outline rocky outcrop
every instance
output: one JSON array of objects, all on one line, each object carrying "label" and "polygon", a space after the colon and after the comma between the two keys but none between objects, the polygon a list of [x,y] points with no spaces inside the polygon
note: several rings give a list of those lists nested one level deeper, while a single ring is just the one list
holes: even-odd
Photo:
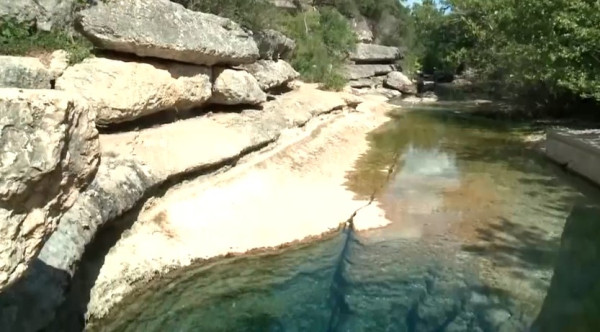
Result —
[{"label": "rocky outcrop", "polygon": [[359,16],[354,18],[350,22],[352,27],[358,39],[362,43],[371,43],[374,39],[374,35],[371,27],[367,19],[363,16]]},{"label": "rocky outcrop", "polygon": [[400,72],[395,71],[388,74],[383,84],[387,87],[395,89],[405,94],[416,94],[417,90],[416,86],[407,76]]},{"label": "rocky outcrop", "polygon": [[92,58],[67,69],[63,75],[56,81],[56,88],[77,94],[86,99],[97,113],[96,120],[98,124],[105,125],[129,121],[164,110],[182,110],[203,105],[208,101],[211,95],[211,70],[207,67],[170,62],[161,63],[157,62],[142,63],[102,58]]},{"label": "rocky outcrop", "polygon": [[50,89],[51,85],[52,75],[39,59],[32,57],[0,56],[0,88],[5,87],[11,87],[29,89]]},{"label": "rocky outcrop", "polygon": [[359,43],[354,51],[350,53],[350,60],[354,61],[356,64],[375,63],[392,63],[402,58],[399,48],[387,46],[372,44]]},{"label": "rocky outcrop", "polygon": [[31,23],[35,25],[38,30],[49,31],[53,29],[70,27],[72,23],[72,15],[77,5],[82,2],[75,0],[46,0],[42,1],[34,0],[11,0],[9,1],[0,1],[0,19],[13,19],[19,22]]},{"label": "rocky outcrop", "polygon": [[395,70],[395,66],[388,64],[349,64],[351,65],[346,65],[346,69],[345,73],[346,77],[351,80],[355,80],[374,77],[377,76],[385,75]]},{"label": "rocky outcrop", "polygon": [[77,23],[81,32],[99,48],[134,54],[144,57],[155,57],[202,65],[251,63],[258,58],[258,49],[250,33],[245,31],[236,23],[228,19],[213,15],[189,10],[178,4],[165,0],[117,0],[104,3],[100,2],[95,6],[82,11]]},{"label": "rocky outcrop", "polygon": [[215,68],[213,73],[215,78],[213,85],[213,93],[210,102],[214,104],[231,105],[256,105],[265,102],[267,96],[262,90],[257,80],[249,73],[244,71],[224,68]]},{"label": "rocky outcrop", "polygon": [[78,195],[80,189],[87,185],[96,171],[99,160],[99,149],[93,114],[86,104],[63,92],[43,90],[0,89],[0,288],[6,287],[22,275],[31,260],[37,255],[47,237],[54,231],[60,218],[74,202]]},{"label": "rocky outcrop", "polygon": [[290,64],[282,60],[276,61],[264,60],[260,60],[255,63],[241,66],[239,67],[251,74],[258,82],[261,89],[265,91],[280,87],[297,78],[299,75]]},{"label": "rocky outcrop", "polygon": [[267,29],[255,33],[254,38],[257,44],[259,51],[260,59],[267,60],[290,59],[296,47],[294,40],[290,39],[282,33],[271,29]]},{"label": "rocky outcrop", "polygon": [[[101,227],[131,209],[161,184],[184,175],[193,176],[214,171],[235,164],[240,158],[277,140],[285,130],[305,125],[312,118],[343,107],[350,102],[355,103],[350,97],[342,94],[317,90],[312,86],[304,86],[267,103],[262,110],[246,110],[240,113],[217,113],[133,132],[129,132],[101,135],[102,162],[93,181],[79,197],[70,210],[60,216],[59,226],[44,246],[30,274],[19,281],[11,291],[0,296],[0,326],[1,330],[37,331],[46,326],[65,299],[65,293],[87,246]],[[216,136],[224,138],[215,141]],[[38,299],[32,302],[26,299]]]}]

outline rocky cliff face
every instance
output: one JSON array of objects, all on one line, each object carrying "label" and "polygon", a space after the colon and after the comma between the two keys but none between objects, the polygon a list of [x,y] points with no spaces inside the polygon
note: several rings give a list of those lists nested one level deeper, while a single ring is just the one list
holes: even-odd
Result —
[{"label": "rocky cliff face", "polygon": [[34,24],[38,30],[48,31],[57,28],[61,29],[70,27],[72,22],[72,15],[80,2],[76,0],[12,0],[6,1],[0,1],[0,19],[14,19],[19,22],[28,22]]},{"label": "rocky cliff face", "polygon": [[98,166],[99,156],[98,133],[95,128],[94,115],[86,105],[71,95],[57,91],[37,90],[0,89],[0,235],[0,289],[8,286],[24,273],[29,263],[41,249],[44,242],[57,226],[59,218],[74,204],[80,190],[90,182]]},{"label": "rocky cliff face", "polygon": [[[78,272],[84,253],[100,229],[145,201],[156,191],[175,182],[229,169],[245,156],[275,144],[284,134],[346,107],[353,107],[364,100],[346,94],[320,91],[314,87],[291,83],[299,74],[282,59],[293,52],[294,42],[280,33],[264,32],[254,35],[228,19],[187,10],[166,0],[115,0],[83,10],[77,20],[79,29],[101,49],[120,52],[88,59],[68,68],[64,52],[56,53],[47,66],[34,57],[0,57],[0,132],[0,304],[0,330],[37,331],[46,327],[64,303],[73,278]],[[95,293],[98,311],[109,309],[100,293],[107,283]],[[172,113],[178,121],[167,123],[155,120]],[[124,278],[128,280],[153,269],[143,268]],[[292,91],[276,96],[269,94],[281,88]],[[108,132],[98,136],[97,125]],[[373,103],[361,108],[366,115]],[[135,285],[126,284],[125,294]],[[104,275],[111,280],[115,276],[109,273]]]}]

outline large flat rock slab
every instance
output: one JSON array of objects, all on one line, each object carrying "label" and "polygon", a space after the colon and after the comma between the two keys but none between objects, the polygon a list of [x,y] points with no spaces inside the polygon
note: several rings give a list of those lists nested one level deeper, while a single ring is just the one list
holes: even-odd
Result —
[{"label": "large flat rock slab", "polygon": [[600,185],[600,129],[594,130],[552,130],[547,133],[546,146],[546,153],[550,158],[574,172],[579,174],[597,184]]},{"label": "large flat rock slab", "polygon": [[98,1],[97,5],[82,11],[77,22],[78,29],[99,48],[138,55],[144,57],[155,57],[202,65],[253,63],[259,56],[258,48],[250,33],[245,31],[236,23],[228,19],[213,15],[189,10],[180,5],[167,0],[116,0],[114,1]]},{"label": "large flat rock slab", "polygon": [[372,77],[385,75],[396,70],[395,65],[383,64],[350,64],[345,66],[345,77],[350,80],[355,80]]},{"label": "large flat rock slab", "polygon": [[130,121],[165,110],[177,111],[202,106],[208,101],[212,94],[212,86],[211,82],[212,70],[208,67],[167,61],[163,62],[154,61],[145,63],[103,58],[90,58],[77,65],[68,68],[56,82],[56,88],[78,94],[90,104],[96,113],[96,120],[99,125],[108,125]]},{"label": "large flat rock slab", "polygon": [[360,43],[356,45],[356,49],[350,53],[350,60],[351,60],[358,64],[361,63],[365,64],[368,63],[393,63],[403,57],[399,48],[395,47],[373,44]]},{"label": "large flat rock slab", "polygon": [[[273,150],[252,159],[217,177],[194,180],[173,188],[162,197],[146,205],[131,230],[112,249],[106,258],[91,294],[87,315],[93,319],[105,316],[115,304],[127,294],[157,275],[191,263],[195,260],[233,253],[242,253],[252,249],[277,246],[330,232],[346,221],[358,210],[369,204],[367,200],[355,199],[356,195],[345,186],[347,172],[351,170],[357,158],[369,148],[366,134],[386,120],[384,115],[367,112],[353,112],[330,115],[317,122],[311,122],[301,131],[287,133]],[[370,213],[379,217],[363,221],[362,228],[380,226],[387,222],[381,213]]]}]

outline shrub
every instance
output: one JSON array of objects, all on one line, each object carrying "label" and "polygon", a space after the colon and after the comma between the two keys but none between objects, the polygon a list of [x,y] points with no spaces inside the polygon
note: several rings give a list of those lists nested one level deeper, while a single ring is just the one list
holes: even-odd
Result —
[{"label": "shrub", "polygon": [[356,43],[355,37],[347,19],[334,8],[321,8],[320,12],[314,11],[291,13],[280,10],[265,0],[173,0],[190,9],[210,13],[229,18],[252,30],[258,30],[269,28],[281,31],[296,41],[297,48],[291,61],[292,66],[299,72],[304,80],[311,82],[321,82],[325,88],[338,89],[345,85],[346,81],[342,73],[344,61],[349,51],[353,49]]},{"label": "shrub", "polygon": [[355,36],[347,21],[337,10],[330,8],[324,8],[319,12],[305,12],[293,17],[288,21],[282,30],[296,40],[297,48],[291,63],[302,76],[302,78],[310,82],[322,82],[325,88],[340,89],[345,85],[346,81],[343,75],[343,64],[348,52],[354,48],[356,43]]},{"label": "shrub", "polygon": [[43,31],[38,31],[34,27],[24,23],[20,23],[13,20],[0,20],[0,54],[7,55],[29,55],[41,52],[48,52],[60,49],[66,50],[70,56],[69,60],[71,64],[80,62],[91,54],[92,44],[83,37],[73,35],[63,30]]}]

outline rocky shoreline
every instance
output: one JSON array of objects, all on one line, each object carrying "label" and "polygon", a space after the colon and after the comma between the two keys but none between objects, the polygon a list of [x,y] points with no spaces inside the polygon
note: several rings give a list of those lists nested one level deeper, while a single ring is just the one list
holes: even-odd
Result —
[{"label": "rocky shoreline", "polygon": [[[358,90],[350,86],[342,92],[321,91],[318,85],[297,81],[298,73],[283,59],[293,53],[294,42],[276,31],[248,32],[229,19],[192,11],[166,0],[120,0],[89,7],[78,14],[74,25],[104,53],[74,65],[68,64],[68,55],[61,51],[52,54],[48,63],[32,57],[0,56],[0,115],[0,233],[0,330],[37,331],[65,321],[67,313],[74,330],[83,329],[86,320],[102,318],[122,297],[153,278],[195,261],[311,239],[333,231],[353,215],[358,228],[378,227],[387,223],[380,211],[345,188],[345,175],[358,157],[368,149],[366,134],[387,120],[388,97],[402,94],[397,90],[412,89],[411,83],[392,71],[392,78],[401,78],[394,90],[378,88]],[[393,62],[401,56],[395,48],[363,44],[352,57],[360,63]],[[119,229],[101,251],[98,234],[115,227]],[[140,29],[152,25],[159,29]]]}]

